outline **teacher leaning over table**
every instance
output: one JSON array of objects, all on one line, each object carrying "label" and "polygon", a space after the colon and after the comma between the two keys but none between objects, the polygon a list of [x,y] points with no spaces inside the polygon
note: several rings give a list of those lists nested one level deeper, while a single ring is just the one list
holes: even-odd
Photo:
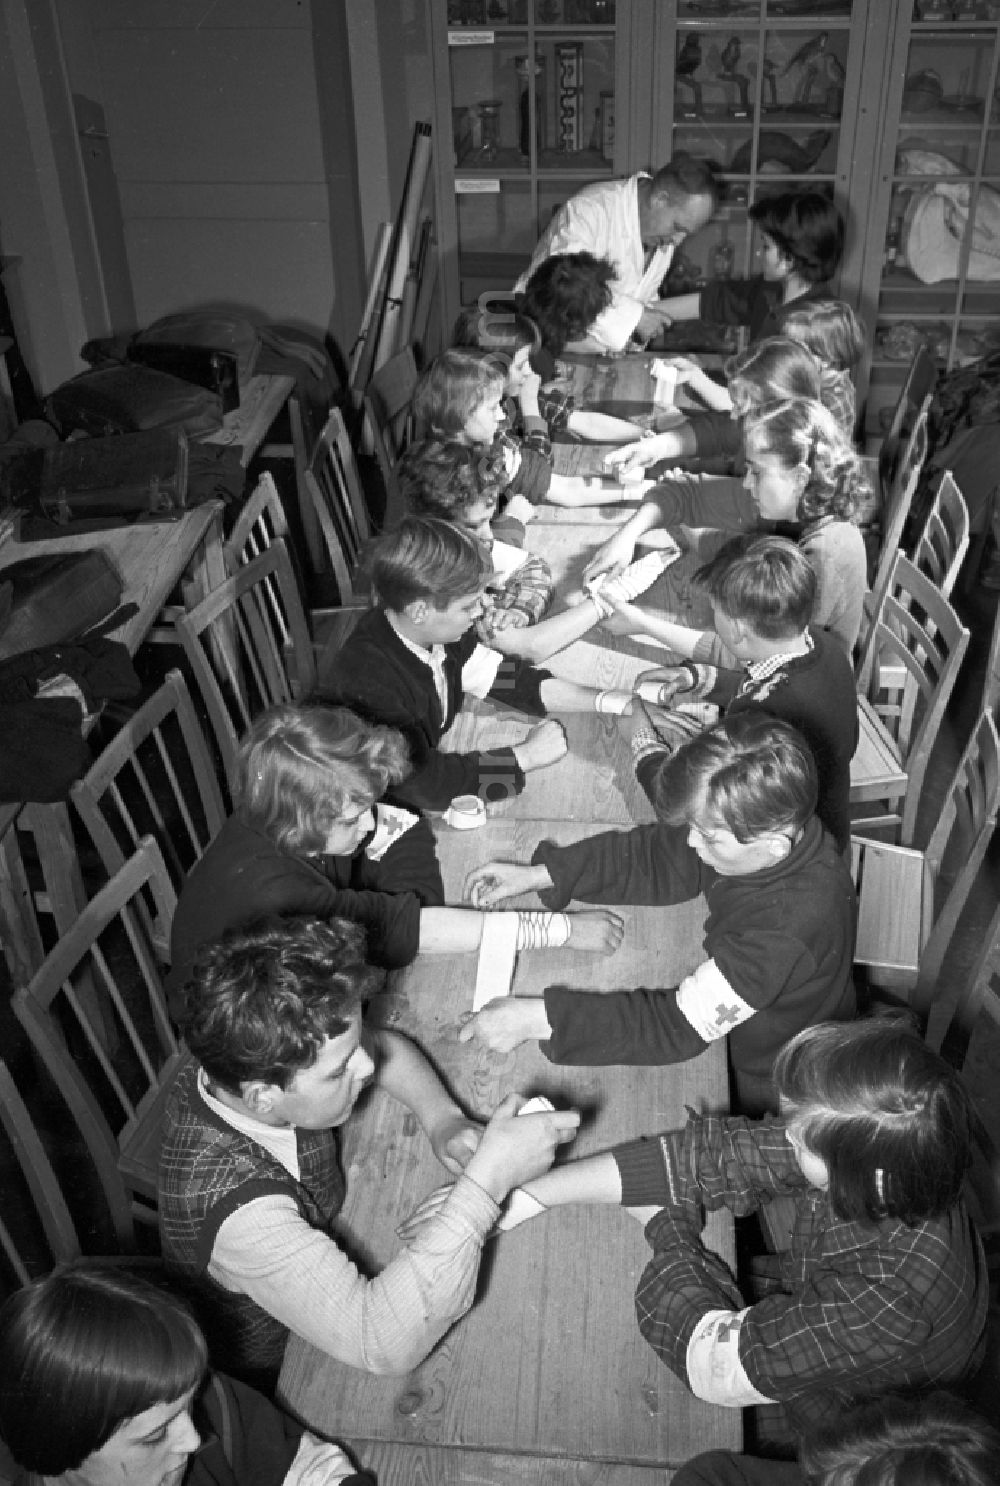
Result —
[{"label": "teacher leaning over table", "polygon": [[611,304],[595,318],[585,339],[568,345],[570,351],[620,351],[633,338],[644,343],[672,323],[659,301],[659,287],[670,266],[675,248],[687,237],[703,229],[717,209],[723,191],[716,165],[681,152],[653,175],[642,172],[624,179],[598,182],[584,188],[555,212],[515,290],[521,293],[533,272],[546,259],[557,254],[586,251],[611,261],[615,269]]}]

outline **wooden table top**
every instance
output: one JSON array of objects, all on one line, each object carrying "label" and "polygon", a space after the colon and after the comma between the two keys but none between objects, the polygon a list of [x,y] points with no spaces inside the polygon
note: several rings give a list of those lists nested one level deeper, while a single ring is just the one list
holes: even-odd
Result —
[{"label": "wooden table top", "polygon": [[[419,1461],[435,1465],[428,1479],[451,1483],[506,1479],[564,1483],[603,1480],[622,1486],[641,1486],[648,1468],[678,1464],[701,1448],[739,1448],[740,1415],[700,1403],[657,1360],[634,1324],[633,1291],[650,1253],[640,1225],[619,1208],[578,1207],[554,1212],[490,1242],[477,1302],[424,1363],[404,1378],[376,1377],[335,1362],[294,1337],[289,1345],[278,1394],[306,1423],[351,1443],[362,1460],[374,1459],[368,1441],[393,1442],[384,1454],[398,1472],[385,1480],[414,1482]],[[508,1091],[547,1095],[559,1106],[572,1104],[585,1110],[584,1126],[568,1153],[583,1156],[621,1139],[682,1124],[686,1105],[723,1111],[728,1107],[724,1045],[716,1044],[695,1061],[672,1068],[562,1068],[549,1063],[532,1042],[505,1056],[458,1043],[459,1019],[470,1010],[478,958],[466,955],[422,959],[397,976],[375,1013],[421,1043],[465,1106],[485,1116]],[[344,1169],[348,1173],[347,1232],[376,1267],[384,1265],[398,1249],[395,1226],[443,1175],[407,1112],[375,1090],[344,1130]],[[623,908],[627,939],[614,957],[551,950],[520,955],[513,982],[516,994],[533,995],[555,980],[595,990],[674,982],[702,959],[703,899],[674,908]],[[601,828],[552,820],[494,820],[475,833],[440,828],[439,849],[448,901],[456,901],[469,869],[491,856],[526,860],[539,838],[572,841]],[[464,1475],[458,1462],[483,1449],[508,1457],[554,1458],[552,1475],[531,1464],[526,1474]],[[732,1225],[717,1213],[708,1238],[731,1261]],[[599,1477],[597,1462],[615,1462],[617,1473]]]},{"label": "wooden table top", "polygon": [[242,449],[241,464],[245,470],[263,442],[273,422],[295,388],[295,379],[290,374],[254,374],[240,389],[240,407],[225,415],[222,427],[199,442],[224,445],[239,445]]}]

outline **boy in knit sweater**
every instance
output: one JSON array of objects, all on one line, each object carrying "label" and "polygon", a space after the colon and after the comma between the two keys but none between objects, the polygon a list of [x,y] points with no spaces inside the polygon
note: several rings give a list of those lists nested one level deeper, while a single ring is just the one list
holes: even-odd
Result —
[{"label": "boy in knit sweater", "polygon": [[677,986],[592,992],[550,985],[542,998],[500,998],[489,1003],[460,1030],[461,1041],[477,1037],[497,1052],[536,1038],[551,1062],[571,1064],[669,1064],[698,1056],[710,1042],[727,1037],[738,1110],[753,1115],[776,1110],[771,1074],[774,1056],[791,1035],[819,1020],[850,1020],[856,1012],[852,970],[856,911],[852,878],[834,842],[816,817],[817,771],[806,743],[791,726],[750,710],[722,721],[672,754],[646,755],[637,772],[661,823],[601,834],[564,847],[542,840],[528,864],[492,861],[471,873],[467,890],[477,907],[496,907],[507,898],[536,890],[548,908],[561,908],[574,898],[591,902],[671,905],[705,894],[708,906],[704,942],[706,960]]}]

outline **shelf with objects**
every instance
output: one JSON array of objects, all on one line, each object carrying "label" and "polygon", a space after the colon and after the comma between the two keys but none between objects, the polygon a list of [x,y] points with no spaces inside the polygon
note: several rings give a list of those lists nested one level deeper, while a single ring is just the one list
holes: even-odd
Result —
[{"label": "shelf with objects", "polygon": [[[806,4],[796,0],[677,0],[674,25],[662,27],[657,68],[666,92],[660,135],[665,138],[664,156],[683,151],[718,162],[727,185],[727,201],[710,224],[676,253],[663,292],[672,295],[692,293],[714,280],[760,274],[765,243],[747,213],[762,197],[789,191],[815,191],[828,196],[847,215],[851,189],[868,0],[830,0]],[[746,339],[731,326],[722,343],[718,327],[689,322],[666,334],[665,343],[673,348],[725,352]],[[848,254],[832,288],[857,283],[860,258],[856,233],[848,237]]]},{"label": "shelf with objects", "polygon": [[865,269],[865,301],[875,327],[868,375],[864,434],[870,448],[883,436],[909,364],[921,344],[928,346],[943,372],[954,369],[1000,348],[1000,0],[971,0],[967,3],[938,4],[936,0],[904,0],[897,26],[890,86],[885,105],[879,180],[870,229],[870,248]]},{"label": "shelf with objects", "polygon": [[490,0],[487,4],[429,0],[435,70],[444,74],[449,144],[436,157],[445,296],[449,314],[474,303],[482,291],[509,289],[526,265],[539,236],[555,209],[583,185],[618,173],[622,154],[616,143],[616,109],[620,88],[620,36],[628,21],[629,0]]}]

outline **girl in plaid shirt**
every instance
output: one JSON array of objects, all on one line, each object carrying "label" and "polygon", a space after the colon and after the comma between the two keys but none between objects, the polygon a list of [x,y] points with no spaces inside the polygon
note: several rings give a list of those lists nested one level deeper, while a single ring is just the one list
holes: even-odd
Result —
[{"label": "girl in plaid shirt", "polygon": [[[639,1281],[635,1304],[640,1329],[658,1356],[703,1400],[732,1408],[781,1401],[793,1427],[802,1431],[833,1421],[855,1401],[895,1390],[952,1384],[972,1375],[983,1359],[989,1288],[983,1251],[960,1194],[971,1151],[971,1119],[967,1096],[956,1072],[913,1033],[893,1020],[819,1024],[800,1033],[780,1051],[773,1070],[782,1115],[757,1121],[691,1114],[685,1128],[628,1142],[604,1154],[566,1165],[531,1183],[507,1222],[555,1204],[577,1201],[619,1202],[641,1214],[654,1255]],[[737,1217],[764,1209],[779,1196],[793,1199],[790,1246],[775,1257],[775,1289],[749,1304],[726,1265],[700,1241],[704,1211],[726,1207]]]}]

